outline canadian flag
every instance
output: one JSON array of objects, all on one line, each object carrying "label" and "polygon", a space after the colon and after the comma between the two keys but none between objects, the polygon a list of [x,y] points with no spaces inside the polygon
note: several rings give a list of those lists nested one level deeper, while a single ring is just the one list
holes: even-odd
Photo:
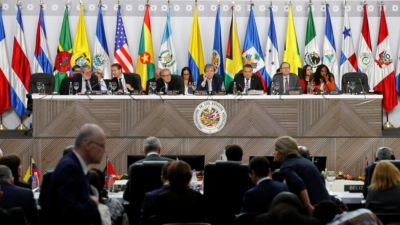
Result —
[{"label": "canadian flag", "polygon": [[375,61],[375,73],[371,77],[371,81],[370,83],[375,91],[381,91],[383,96],[383,107],[387,113],[392,110],[398,104],[397,99],[397,95],[395,81],[395,75],[393,61],[390,46],[389,36],[383,4],[381,6],[381,14],[380,27],[378,39],[378,44],[374,61]]}]

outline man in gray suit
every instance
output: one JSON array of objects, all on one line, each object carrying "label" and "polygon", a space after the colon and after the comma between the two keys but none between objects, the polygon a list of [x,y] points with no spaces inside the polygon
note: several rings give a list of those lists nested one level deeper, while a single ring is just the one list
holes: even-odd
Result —
[{"label": "man in gray suit", "polygon": [[279,94],[289,94],[289,90],[293,91],[297,90],[302,91],[300,82],[299,77],[295,74],[290,73],[290,64],[286,62],[281,63],[280,72],[282,73],[274,75],[272,82],[277,82],[280,84],[279,89]]}]

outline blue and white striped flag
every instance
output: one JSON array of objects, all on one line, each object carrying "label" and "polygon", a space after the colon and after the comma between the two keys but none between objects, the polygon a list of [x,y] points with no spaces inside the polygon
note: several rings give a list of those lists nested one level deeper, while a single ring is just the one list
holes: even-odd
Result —
[{"label": "blue and white striped flag", "polygon": [[[273,13],[271,6],[269,9],[270,11],[270,22],[269,26],[267,44],[265,54],[265,66],[267,74],[265,75],[269,76],[269,77],[272,82],[272,78],[276,73],[277,69],[280,68],[279,57],[278,51],[277,38],[275,28]],[[269,82],[267,85],[270,86]]]},{"label": "blue and white striped flag", "polygon": [[97,23],[96,30],[96,35],[94,49],[93,65],[93,69],[100,69],[103,71],[103,75],[104,79],[111,79],[111,70],[109,60],[109,55],[107,43],[106,38],[103,21],[102,9],[102,5],[99,6],[99,7]]},{"label": "blue and white striped flag", "polygon": [[50,61],[50,57],[47,42],[47,38],[44,20],[43,14],[42,5],[40,5],[40,11],[38,24],[36,38],[36,43],[34,55],[34,73],[47,73],[52,74],[52,66]]},{"label": "blue and white striped flag", "polygon": [[175,55],[174,53],[174,49],[172,41],[172,31],[170,21],[170,5],[168,5],[167,15],[167,19],[163,37],[160,49],[160,53],[158,57],[158,67],[162,68],[166,68],[170,69],[171,73],[176,75],[180,73],[179,72],[177,68]]},{"label": "blue and white striped flag", "polygon": [[326,4],[326,20],[325,35],[323,51],[323,55],[322,62],[329,68],[330,72],[334,75],[336,88],[337,90],[339,86],[339,81],[338,60],[336,52],[335,42],[333,32],[330,16],[329,9],[329,4]]}]

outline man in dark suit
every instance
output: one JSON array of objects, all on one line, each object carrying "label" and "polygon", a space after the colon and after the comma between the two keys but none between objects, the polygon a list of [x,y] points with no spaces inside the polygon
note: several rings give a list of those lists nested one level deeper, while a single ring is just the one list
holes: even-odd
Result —
[{"label": "man in dark suit", "polygon": [[100,225],[101,221],[98,209],[98,197],[94,196],[91,190],[87,176],[88,170],[88,165],[93,163],[98,164],[101,162],[102,158],[106,151],[105,146],[105,133],[101,128],[93,124],[86,124],[81,127],[78,135],[75,141],[75,147],[73,151],[69,153],[61,159],[50,179],[50,183],[48,195],[46,219],[45,224],[49,225],[56,224],[64,225],[77,224],[87,224]]},{"label": "man in dark suit", "polygon": [[[245,66],[244,64],[243,70],[242,72],[235,75],[234,80],[236,83],[237,90],[242,92],[245,90],[243,89],[252,90],[264,90],[264,87],[262,83],[261,78],[257,75],[253,73],[253,68],[250,64],[246,64]],[[229,88],[229,92],[233,94],[233,83],[232,81]]]},{"label": "man in dark suit", "polygon": [[111,81],[117,84],[116,92],[119,93],[128,92],[132,92],[135,90],[141,90],[141,79],[139,75],[134,73],[123,73],[122,71],[122,67],[120,64],[116,63],[111,66],[112,73],[114,77]]},{"label": "man in dark suit", "polygon": [[93,72],[93,74],[97,76],[99,85],[101,90],[103,91],[107,91],[109,86],[109,84],[111,80],[109,79],[104,79],[103,72],[101,69],[94,69]]},{"label": "man in dark suit", "polygon": [[168,69],[166,68],[161,70],[161,79],[159,79],[156,81],[157,85],[157,89],[156,87],[157,92],[162,92],[167,93],[168,91],[177,90],[181,93],[182,93],[183,84],[183,80],[181,76],[177,75],[171,75],[171,71]]},{"label": "man in dark suit", "polygon": [[[145,161],[172,161],[172,159],[160,156],[162,145],[161,147],[161,143],[159,139],[155,137],[148,137],[144,142],[143,146],[144,148],[144,152],[145,158],[134,163],[142,163]],[[129,191],[125,191],[123,197],[124,199],[128,201],[130,200]],[[126,185],[126,190],[130,190],[130,181],[129,179]],[[129,177],[131,177],[130,173],[133,166],[133,164],[129,165],[128,172],[129,173]]]},{"label": "man in dark suit", "polygon": [[222,76],[218,74],[215,74],[215,69],[214,65],[210,64],[206,64],[205,66],[204,73],[198,77],[197,88],[197,90],[203,90],[216,92],[221,91],[221,89],[223,81]]},{"label": "man in dark suit", "polygon": [[[155,69],[154,73],[154,77],[148,80],[147,81],[146,85],[146,89],[145,93],[148,94],[150,89],[150,82],[156,82],[161,76],[161,67],[160,69],[159,67]],[[154,92],[153,94],[155,94]]]},{"label": "man in dark suit", "polygon": [[296,74],[290,73],[290,64],[286,62],[283,62],[280,69],[281,73],[277,74],[274,75],[272,82],[277,82],[280,84],[279,87],[279,94],[289,94],[289,91],[302,91],[302,90],[299,78]]},{"label": "man in dark suit", "polygon": [[168,184],[167,171],[171,162],[168,162],[163,165],[161,175],[161,181],[164,185],[159,189],[149,192],[146,193],[143,200],[143,203],[141,211],[141,219],[143,225],[146,221],[151,215],[155,215],[156,210],[155,205],[156,207],[156,202],[158,195],[163,193],[167,191],[169,188],[168,189]]},{"label": "man in dark suit", "polygon": [[13,185],[14,181],[11,171],[8,167],[4,165],[0,165],[0,184],[3,195],[0,201],[0,208],[7,209],[17,207],[21,207],[23,210],[27,220],[31,225],[35,225],[38,224],[38,214],[32,190],[15,186]]},{"label": "man in dark suit", "polygon": [[[378,162],[382,160],[395,160],[394,154],[392,149],[388,147],[381,147],[377,150],[376,154],[376,158],[375,162]],[[374,169],[375,169],[376,163],[372,163],[372,164],[365,168],[365,178],[364,183],[363,194],[365,199],[367,198],[368,190],[368,186],[370,185]]]},{"label": "man in dark suit", "polygon": [[79,95],[84,94],[88,91],[95,90],[100,90],[100,85],[99,87],[97,76],[92,76],[92,71],[90,66],[85,64],[81,66],[81,74],[74,74],[74,76],[71,80],[73,86],[75,82],[79,83],[79,86],[77,90],[74,89],[74,95],[75,93]]},{"label": "man in dark suit", "polygon": [[271,203],[275,196],[281,192],[289,191],[287,185],[283,183],[275,181],[268,177],[268,175],[270,172],[270,168],[269,161],[265,157],[259,156],[252,159],[249,164],[249,170],[251,174],[251,178],[253,182],[256,186],[252,188],[245,193],[243,197],[243,202],[241,210],[242,213],[263,213],[267,212]]}]

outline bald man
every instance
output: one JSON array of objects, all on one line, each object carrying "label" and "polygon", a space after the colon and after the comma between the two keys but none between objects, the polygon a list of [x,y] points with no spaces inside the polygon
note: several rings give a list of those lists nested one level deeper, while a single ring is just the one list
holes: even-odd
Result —
[{"label": "bald man", "polygon": [[158,68],[155,69],[154,74],[154,78],[147,80],[146,89],[146,94],[148,94],[148,90],[150,89],[149,85],[150,87],[150,82],[156,82],[158,78],[159,79],[161,76],[161,71],[162,69],[158,67]]},{"label": "bald man", "polygon": [[67,225],[76,223],[77,221],[81,224],[86,224],[101,225],[100,215],[98,209],[98,197],[94,196],[91,190],[87,176],[89,164],[99,164],[106,152],[105,145],[105,133],[100,127],[94,124],[86,124],[81,127],[78,135],[75,141],[74,150],[63,157],[57,166],[50,180],[50,184],[49,188],[47,209],[46,216],[46,224],[52,224]]},{"label": "bald man", "polygon": [[298,146],[298,150],[300,155],[305,158],[308,159],[310,159],[311,155],[307,147],[303,146]]}]

